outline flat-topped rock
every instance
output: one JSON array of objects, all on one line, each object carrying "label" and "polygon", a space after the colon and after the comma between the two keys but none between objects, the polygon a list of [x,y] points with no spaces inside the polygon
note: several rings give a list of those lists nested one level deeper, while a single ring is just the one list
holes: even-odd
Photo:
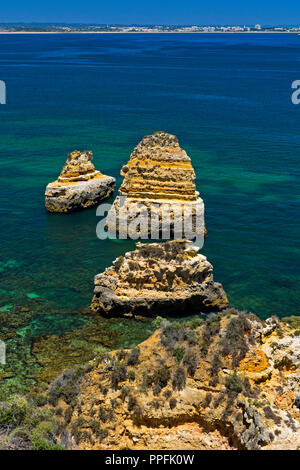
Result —
[{"label": "flat-topped rock", "polygon": [[[176,136],[163,132],[157,132],[152,135],[145,136],[134,149],[127,164],[122,167],[121,174],[124,178],[117,197],[114,202],[112,209],[108,214],[107,225],[112,229],[116,224],[116,233],[120,233],[120,226],[122,222],[129,225],[139,211],[139,205],[143,205],[148,214],[148,234],[151,234],[151,214],[153,219],[156,215],[159,220],[159,231],[162,231],[162,207],[170,206],[170,233],[174,232],[174,224],[178,221],[182,222],[185,211],[190,210],[193,218],[193,227],[196,227],[196,209],[201,216],[203,225],[198,229],[204,231],[204,206],[195,185],[195,173],[190,159],[184,150],[180,147]],[[160,233],[160,238],[167,238]]]},{"label": "flat-topped rock", "polygon": [[46,209],[50,212],[67,212],[87,208],[98,204],[112,195],[115,187],[115,178],[109,176],[103,175],[100,171],[96,170],[92,162],[92,152],[88,151],[81,152],[76,150],[68,155],[67,160],[57,180],[48,184],[46,188],[45,197],[45,203]]},{"label": "flat-topped rock", "polygon": [[117,258],[111,267],[107,268],[104,272],[95,276],[95,288],[91,308],[94,311],[111,316],[134,315],[153,316],[163,314],[191,314],[197,312],[217,311],[225,308],[228,304],[227,297],[221,284],[213,281],[213,267],[202,254],[198,254],[198,248],[193,246],[192,242],[185,240],[174,240],[169,242],[147,244],[137,243],[137,249]]}]

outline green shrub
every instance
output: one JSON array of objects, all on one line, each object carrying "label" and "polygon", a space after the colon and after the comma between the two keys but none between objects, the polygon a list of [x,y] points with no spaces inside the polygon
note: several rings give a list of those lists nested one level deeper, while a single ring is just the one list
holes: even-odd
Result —
[{"label": "green shrub", "polygon": [[64,414],[64,418],[66,422],[67,425],[71,420],[72,414],[73,414],[73,410],[71,406],[70,406],[66,408]]},{"label": "green shrub", "polygon": [[195,332],[194,331],[190,331],[188,330],[185,335],[184,340],[187,341],[190,346],[197,344],[197,336]]},{"label": "green shrub", "polygon": [[137,401],[135,397],[131,395],[129,395],[128,402],[128,411],[131,412],[137,405]]},{"label": "green shrub", "polygon": [[118,362],[114,364],[114,367],[111,373],[111,387],[115,390],[119,389],[118,388],[119,382],[122,382],[126,380],[127,374],[126,367]]},{"label": "green shrub", "polygon": [[211,364],[211,367],[209,372],[211,377],[215,377],[218,376],[220,369],[222,366],[222,362],[218,354],[214,354]]},{"label": "green shrub", "polygon": [[44,406],[48,401],[48,396],[40,393],[33,393],[27,396],[27,397],[30,402],[34,405],[40,407]]},{"label": "green shrub", "polygon": [[181,346],[182,347],[178,346],[180,347],[176,347],[173,352],[173,356],[175,357],[178,364],[180,363],[183,358],[183,357],[185,353],[185,348]]},{"label": "green shrub", "polygon": [[53,424],[46,421],[41,421],[33,430],[31,434],[31,444],[34,450],[56,450],[63,449],[57,445],[54,439],[53,430]]},{"label": "green shrub", "polygon": [[127,376],[128,374],[128,378],[130,381],[134,381],[135,379],[135,372],[133,370],[129,370],[131,371],[128,371]]},{"label": "green shrub", "polygon": [[137,347],[130,352],[130,353],[127,359],[127,365],[133,366],[137,364],[139,359],[140,353],[140,349]]},{"label": "green shrub", "polygon": [[129,395],[129,389],[128,387],[124,387],[121,390],[121,392],[120,396],[122,401],[124,402],[125,398]]},{"label": "green shrub", "polygon": [[140,419],[142,416],[143,412],[141,407],[139,406],[135,406],[133,410],[132,416],[136,419]]},{"label": "green shrub", "polygon": [[153,322],[152,323],[155,329],[160,329],[162,325],[162,324],[167,320],[162,317],[158,316],[153,320]]},{"label": "green shrub", "polygon": [[163,394],[164,398],[167,399],[171,397],[172,393],[173,392],[169,389],[168,389],[164,391]]},{"label": "green shrub", "polygon": [[189,375],[194,376],[195,373],[198,365],[199,363],[198,357],[195,351],[191,350],[188,350],[185,355],[183,359],[183,364],[186,368]]},{"label": "green shrub", "polygon": [[28,404],[26,400],[17,396],[13,396],[6,402],[0,404],[0,425],[6,425],[10,424],[16,427],[23,423],[28,415],[30,409]]},{"label": "green shrub", "polygon": [[159,400],[152,400],[154,401],[150,402],[150,406],[156,410],[158,410],[160,408],[160,404]]},{"label": "green shrub", "polygon": [[105,409],[106,408],[101,407],[100,407],[98,415],[100,420],[105,424],[108,419],[107,413]]},{"label": "green shrub", "polygon": [[179,391],[184,389],[186,381],[186,374],[184,368],[180,367],[178,367],[175,371],[173,376],[172,385],[174,390],[179,390]]},{"label": "green shrub", "polygon": [[228,324],[226,329],[226,333],[221,342],[221,351],[223,355],[232,355],[232,363],[234,367],[237,367],[242,359],[245,357],[249,349],[246,339],[245,334],[246,332],[249,333],[251,326],[248,318],[243,312],[239,312],[238,316],[232,318]]},{"label": "green shrub", "polygon": [[162,332],[160,337],[162,345],[167,349],[169,350],[174,349],[176,342],[180,342],[185,340],[186,336],[188,333],[188,329],[182,324],[178,322],[174,322],[172,323],[168,323],[167,325],[163,327]]},{"label": "green shrub", "polygon": [[145,370],[142,374],[141,392],[147,395],[148,389],[152,384],[152,378]]},{"label": "green shrub", "polygon": [[153,384],[157,384],[162,388],[164,388],[167,384],[170,378],[171,374],[170,369],[168,366],[164,365],[160,367],[153,373],[152,380]]},{"label": "green shrub", "polygon": [[161,388],[159,384],[154,384],[152,390],[154,396],[159,396],[160,392],[161,392]]},{"label": "green shrub", "polygon": [[67,404],[74,404],[74,401],[80,391],[78,383],[78,378],[86,369],[82,367],[76,371],[75,369],[71,370],[67,370],[63,372],[60,376],[55,379],[50,386],[48,394],[49,396],[49,402],[55,407],[60,397],[61,398],[64,399]]},{"label": "green shrub", "polygon": [[200,348],[202,355],[206,355],[212,342],[220,330],[220,317],[214,315],[206,321],[202,330],[202,334],[200,344]]},{"label": "green shrub", "polygon": [[62,416],[63,414],[63,408],[59,407],[55,409],[55,414],[58,416]]},{"label": "green shrub", "polygon": [[120,349],[122,350],[118,351],[117,356],[118,360],[120,361],[125,359],[127,355],[127,353],[123,350],[125,349]]},{"label": "green shrub", "polygon": [[226,376],[225,383],[225,385],[227,389],[235,394],[239,394],[243,389],[243,385],[242,381],[236,373],[235,371],[233,374]]},{"label": "green shrub", "polygon": [[189,328],[194,329],[198,328],[198,327],[203,325],[205,321],[202,318],[198,317],[194,317],[194,318],[185,322],[185,325]]},{"label": "green shrub", "polygon": [[1,405],[0,412],[0,426],[4,424],[8,424],[12,423],[13,419],[13,417],[12,410],[4,405]]}]

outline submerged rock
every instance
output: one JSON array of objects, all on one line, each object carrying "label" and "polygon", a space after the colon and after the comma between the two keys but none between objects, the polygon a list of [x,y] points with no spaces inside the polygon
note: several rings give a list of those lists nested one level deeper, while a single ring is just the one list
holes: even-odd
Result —
[{"label": "submerged rock", "polygon": [[[195,173],[190,159],[184,150],[180,147],[176,136],[163,132],[157,132],[152,135],[145,136],[133,151],[127,164],[122,167],[121,174],[124,178],[117,197],[107,218],[107,226],[111,232],[115,231],[117,235],[127,230],[130,237],[138,230],[144,235],[139,238],[148,238],[152,231],[152,238],[160,238],[167,239],[171,237],[167,233],[162,233],[166,228],[164,224],[168,224],[168,220],[163,218],[163,214],[166,209],[169,213],[170,221],[170,234],[174,234],[174,228],[181,226],[185,215],[191,217],[191,223],[193,230],[203,234],[204,230],[204,206],[195,185]],[[139,214],[143,214],[143,210],[146,215],[146,227],[137,227],[129,225]],[[153,235],[153,225],[151,229],[151,220],[158,220],[156,236]],[[183,233],[173,238],[195,238]]]},{"label": "submerged rock", "polygon": [[115,187],[115,179],[109,176],[103,175],[100,171],[96,170],[92,162],[92,152],[88,151],[80,152],[76,150],[69,154],[66,162],[57,180],[48,184],[46,188],[45,197],[45,203],[46,209],[50,212],[67,212],[90,207],[97,204],[111,196]]},{"label": "submerged rock", "polygon": [[162,311],[166,314],[189,314],[199,311],[208,311],[221,310],[228,305],[227,297],[221,284],[213,281],[213,268],[204,255],[198,254],[198,248],[193,246],[192,242],[185,240],[175,240],[162,243],[143,244],[137,242],[137,249],[117,258],[111,267],[107,268],[105,272],[95,276],[95,289],[91,309],[111,316],[132,315],[157,315]]}]

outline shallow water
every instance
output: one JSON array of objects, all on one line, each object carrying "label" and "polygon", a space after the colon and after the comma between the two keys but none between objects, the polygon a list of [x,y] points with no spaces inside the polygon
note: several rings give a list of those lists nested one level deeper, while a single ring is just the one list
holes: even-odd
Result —
[{"label": "shallow water", "polygon": [[[2,338],[6,340],[9,353],[11,377],[5,379],[5,384],[18,381],[19,386],[35,382],[28,371],[31,367],[33,378],[40,368],[32,351],[32,341],[46,336],[82,330],[82,340],[90,341],[91,329],[85,327],[87,318],[81,314],[91,300],[94,275],[104,270],[118,256],[135,246],[131,241],[99,241],[94,232],[98,221],[94,209],[68,215],[47,214],[44,209],[44,189],[47,183],[56,178],[69,152],[76,149],[92,149],[96,168],[120,180],[119,171],[142,136],[160,129],[176,134],[191,158],[197,175],[197,187],[206,204],[206,223],[209,233],[203,252],[214,265],[215,279],[222,282],[232,304],[237,308],[253,311],[263,318],[273,314],[282,316],[299,314],[299,192],[298,188],[300,137],[299,128],[300,108],[291,104],[291,82],[299,78],[300,37],[292,34],[228,35],[224,34],[71,35],[0,35],[0,77],[7,85],[7,105],[0,107],[0,277],[0,309]],[[112,332],[108,347],[137,343],[149,334],[142,322],[103,321],[105,332]],[[29,310],[15,312],[21,305]],[[26,379],[20,372],[26,369]]]}]

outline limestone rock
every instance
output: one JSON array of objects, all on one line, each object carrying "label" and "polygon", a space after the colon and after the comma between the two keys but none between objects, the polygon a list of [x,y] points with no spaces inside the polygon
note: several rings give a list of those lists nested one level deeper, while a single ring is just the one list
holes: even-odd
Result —
[{"label": "limestone rock", "polygon": [[103,175],[100,171],[96,170],[92,162],[92,152],[88,151],[80,152],[76,150],[69,154],[66,162],[57,180],[47,185],[45,195],[45,203],[46,209],[50,212],[68,212],[89,207],[98,204],[103,200],[111,196],[115,187],[115,178]]},{"label": "limestone rock", "polygon": [[[192,228],[203,235],[204,229],[204,206],[195,185],[195,173],[190,159],[184,150],[180,147],[176,136],[163,132],[157,132],[152,135],[145,136],[133,151],[127,164],[122,167],[121,174],[124,178],[117,197],[107,218],[107,226],[112,231],[116,230],[117,236],[121,229],[122,224],[127,228],[130,236],[136,231],[135,227],[131,228],[130,224],[141,210],[141,203],[145,209],[147,221],[146,234],[151,235],[151,212],[153,221],[158,217],[158,236],[150,237],[167,239],[171,236],[164,236],[161,232],[163,228],[162,222],[163,218],[162,211],[169,209],[170,223],[170,234],[172,235],[176,226],[181,225],[185,214],[190,214]],[[185,232],[174,238],[189,238]],[[149,238],[144,235],[139,238]]]},{"label": "limestone rock", "polygon": [[[70,411],[68,420],[61,415],[59,429],[67,428],[71,449],[92,450],[166,450],[170,449],[211,450],[229,449],[234,450],[300,450],[299,369],[299,338],[294,330],[280,322],[276,323],[272,333],[264,332],[265,325],[251,314],[247,315],[234,309],[228,309],[220,314],[210,314],[205,322],[201,316],[185,323],[162,320],[160,328],[136,349],[116,351],[96,357],[89,364],[85,374],[78,380],[79,374],[73,373],[76,380],[72,383],[68,375],[63,380],[69,380],[66,389],[57,386],[63,382],[54,382],[50,388],[55,395],[60,394],[56,406]],[[295,367],[278,369],[278,361],[289,355]],[[69,398],[69,390],[76,390],[76,397],[68,409],[63,397]],[[254,373],[258,377],[263,368],[271,370],[268,377],[257,382]],[[63,445],[66,431],[58,431]],[[255,336],[259,329],[262,336]],[[298,356],[294,359],[293,352]]]},{"label": "limestone rock", "polygon": [[157,315],[162,311],[166,314],[183,314],[204,311],[220,310],[228,305],[228,300],[221,284],[214,282],[213,277],[213,267],[203,255],[197,253],[198,249],[188,240],[174,240],[169,242],[147,244],[137,243],[137,249],[117,258],[111,267],[107,268],[105,272],[95,276],[95,289],[91,309],[111,316],[132,315]]}]

